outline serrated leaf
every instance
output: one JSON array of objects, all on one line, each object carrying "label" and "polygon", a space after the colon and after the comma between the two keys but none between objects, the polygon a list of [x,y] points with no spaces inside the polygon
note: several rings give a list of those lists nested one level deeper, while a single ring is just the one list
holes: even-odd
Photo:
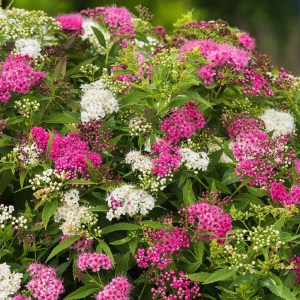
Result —
[{"label": "serrated leaf", "polygon": [[226,268],[217,271],[211,274],[210,275],[203,283],[204,284],[208,284],[220,281],[228,280],[229,279],[235,275],[237,271],[237,269],[226,269]]},{"label": "serrated leaf", "polygon": [[133,255],[134,255],[139,241],[139,238],[137,237],[135,238],[133,238],[129,243],[129,248],[132,254]]},{"label": "serrated leaf", "polygon": [[46,230],[47,226],[47,225],[51,217],[52,216],[53,216],[57,209],[58,205],[58,200],[56,199],[49,202],[46,202],[46,204],[43,209],[42,214],[42,221]]},{"label": "serrated leaf", "polygon": [[111,242],[108,244],[115,245],[121,245],[126,243],[130,241],[133,237],[129,236],[126,237],[122,239]]},{"label": "serrated leaf", "polygon": [[79,239],[80,239],[80,236],[71,236],[66,239],[54,248],[51,252],[46,261],[47,262],[56,255],[70,246]]},{"label": "serrated leaf", "polygon": [[116,266],[117,266],[116,271],[116,275],[126,275],[127,272],[129,259],[130,251],[128,251],[125,255],[121,255],[119,260],[117,261]]}]

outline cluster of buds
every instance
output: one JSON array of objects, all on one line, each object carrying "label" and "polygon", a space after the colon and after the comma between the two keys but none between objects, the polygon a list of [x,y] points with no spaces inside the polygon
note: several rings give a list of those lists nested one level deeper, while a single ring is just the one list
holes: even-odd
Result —
[{"label": "cluster of buds", "polygon": [[32,115],[31,114],[39,110],[40,104],[37,100],[33,99],[26,99],[28,98],[16,101],[15,102],[15,109],[17,109],[20,115],[25,116],[23,117],[28,118]]},{"label": "cluster of buds", "polygon": [[80,67],[79,71],[86,77],[91,81],[95,80],[94,79],[94,77],[95,73],[99,70],[99,67],[95,65],[91,64],[87,64],[85,65]]},{"label": "cluster of buds", "polygon": [[137,136],[140,134],[146,133],[150,132],[152,127],[150,123],[143,117],[139,116],[141,117],[137,117],[130,120],[129,124],[130,132],[131,136]]},{"label": "cluster of buds", "polygon": [[142,189],[152,191],[150,192],[154,192],[163,191],[170,182],[172,181],[173,176],[174,175],[170,172],[161,177],[155,176],[153,174],[147,173],[143,173],[137,176],[140,182],[139,184]]}]

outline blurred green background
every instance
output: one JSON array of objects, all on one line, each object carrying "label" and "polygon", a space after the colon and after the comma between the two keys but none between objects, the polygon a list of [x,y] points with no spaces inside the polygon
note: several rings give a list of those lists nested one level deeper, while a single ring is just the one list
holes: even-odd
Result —
[{"label": "blurred green background", "polygon": [[[285,67],[287,71],[291,71],[296,75],[300,75],[300,0],[190,0],[116,0],[112,1],[88,0],[14,0],[13,6],[28,9],[40,9],[45,11],[54,16],[60,13],[67,12],[78,11],[87,7],[91,7],[116,4],[117,5],[125,6],[133,11],[135,6],[139,4],[148,7],[155,16],[153,23],[163,25],[170,30],[174,22],[183,13],[194,9],[194,15],[199,19],[205,20],[222,19],[227,21],[231,26],[235,26],[247,32],[252,36],[256,38],[258,50],[271,56],[273,60],[274,64]],[[10,1],[2,0],[4,5]]]}]

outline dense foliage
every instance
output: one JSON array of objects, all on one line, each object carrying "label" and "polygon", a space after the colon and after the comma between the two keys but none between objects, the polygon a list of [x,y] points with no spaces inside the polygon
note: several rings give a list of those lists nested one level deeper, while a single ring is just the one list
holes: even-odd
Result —
[{"label": "dense foliage", "polygon": [[298,131],[300,123],[300,79],[273,65],[270,58],[256,51],[255,39],[220,20],[208,22],[194,20],[191,12],[176,22],[173,33],[168,33],[163,26],[151,26],[152,13],[140,6],[136,7],[136,16],[123,7],[110,6],[84,10],[80,12],[51,18],[41,11],[28,11],[14,8],[0,11],[1,62],[0,75],[0,299],[27,300],[84,299],[169,299],[298,299],[300,294],[299,217],[300,191],[300,152]]}]

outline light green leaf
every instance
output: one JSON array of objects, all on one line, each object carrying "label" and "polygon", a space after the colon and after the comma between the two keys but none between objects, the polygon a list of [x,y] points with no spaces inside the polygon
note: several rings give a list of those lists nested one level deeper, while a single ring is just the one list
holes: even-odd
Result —
[{"label": "light green leaf", "polygon": [[125,231],[130,230],[128,231],[140,229],[142,228],[141,225],[134,224],[121,222],[119,223],[114,224],[103,228],[102,230],[102,234],[106,234],[117,231]]},{"label": "light green leaf", "polygon": [[56,199],[49,202],[47,202],[43,209],[42,214],[42,221],[46,230],[47,226],[47,225],[51,217],[52,216],[53,216],[57,209],[58,205],[58,200]]},{"label": "light green leaf", "polygon": [[219,270],[213,273],[202,283],[207,284],[208,284],[220,281],[224,281],[229,279],[235,275],[237,271],[237,269],[228,269],[224,268],[224,269]]},{"label": "light green leaf", "polygon": [[101,287],[95,284],[91,284],[89,285],[83,286],[78,289],[70,294],[66,297],[63,299],[66,300],[81,299],[86,297],[98,291],[99,291],[100,288]]}]

